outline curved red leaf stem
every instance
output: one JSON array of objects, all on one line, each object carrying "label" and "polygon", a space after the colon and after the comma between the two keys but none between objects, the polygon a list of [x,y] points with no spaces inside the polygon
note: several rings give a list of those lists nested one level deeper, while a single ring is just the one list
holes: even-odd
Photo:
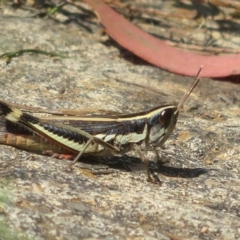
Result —
[{"label": "curved red leaf stem", "polygon": [[206,77],[219,78],[234,75],[240,75],[240,54],[234,54],[215,56],[206,56],[193,53],[186,51],[167,45],[164,41],[160,40],[145,32],[120,15],[112,9],[101,0],[83,0],[91,6],[99,18],[102,24],[104,25],[106,33],[110,36],[123,47],[132,52],[141,58],[154,65],[171,72],[183,75],[191,76],[195,76],[202,64],[204,66],[200,77]]}]

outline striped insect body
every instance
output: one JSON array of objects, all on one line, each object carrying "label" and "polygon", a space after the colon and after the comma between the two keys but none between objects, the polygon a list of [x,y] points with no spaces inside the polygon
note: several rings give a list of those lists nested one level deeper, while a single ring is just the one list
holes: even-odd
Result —
[{"label": "striped insect body", "polygon": [[[24,136],[30,139],[34,134],[46,140],[45,145],[41,147],[41,143],[39,140],[39,149],[43,148],[45,152],[48,152],[47,147],[47,143],[51,143],[55,148],[56,153],[61,153],[65,151],[76,156],[74,160],[69,166],[70,167],[84,155],[106,156],[113,155],[121,155],[132,150],[136,151],[147,168],[148,181],[155,183],[161,183],[156,174],[152,173],[149,168],[149,163],[145,153],[148,151],[155,151],[159,163],[161,160],[156,148],[162,146],[167,140],[172,133],[176,125],[180,109],[199,81],[198,77],[202,68],[201,67],[191,87],[181,100],[177,106],[171,105],[166,105],[157,107],[145,112],[133,114],[115,116],[73,117],[75,116],[59,117],[53,116],[49,118],[38,118],[22,111],[14,107],[7,103],[0,101],[0,115],[4,117],[6,126],[10,124],[18,125],[12,133],[8,127],[9,134],[15,134],[17,136],[20,128],[25,130]],[[0,133],[0,143],[10,145],[31,151],[31,146],[24,146],[24,144],[17,146],[16,141],[6,143],[5,138]],[[31,139],[32,145],[35,140]],[[31,133],[32,135],[26,134]]]}]

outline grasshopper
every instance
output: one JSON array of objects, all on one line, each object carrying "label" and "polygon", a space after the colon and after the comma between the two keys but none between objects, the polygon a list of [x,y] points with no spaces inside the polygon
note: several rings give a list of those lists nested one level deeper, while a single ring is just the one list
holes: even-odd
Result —
[{"label": "grasshopper", "polygon": [[147,151],[153,151],[157,157],[158,163],[161,163],[161,159],[156,148],[162,146],[172,133],[176,125],[180,109],[199,81],[198,77],[201,71],[201,66],[192,85],[179,102],[178,106],[172,105],[163,105],[144,112],[126,115],[110,116],[90,116],[80,117],[68,116],[44,118],[39,118],[29,114],[7,103],[0,101],[0,116],[5,117],[0,122],[0,144],[10,145],[25,150],[48,152],[48,150],[52,150],[53,154],[69,153],[76,156],[74,160],[69,166],[70,167],[78,161],[82,156],[87,155],[99,156],[120,155],[124,154],[130,151],[135,150],[145,165],[147,170],[148,181],[155,183],[161,183],[157,175],[151,172],[149,166],[149,162],[146,156]]}]

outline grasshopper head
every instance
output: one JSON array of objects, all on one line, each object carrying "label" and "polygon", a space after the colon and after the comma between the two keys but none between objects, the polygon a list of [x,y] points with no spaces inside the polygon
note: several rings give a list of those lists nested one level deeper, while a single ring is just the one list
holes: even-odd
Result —
[{"label": "grasshopper head", "polygon": [[178,118],[178,114],[179,112],[176,106],[165,106],[161,108],[159,112],[150,117],[148,121],[149,129],[149,144],[153,147],[157,147],[163,145],[168,138],[169,138],[173,131],[175,127]]},{"label": "grasshopper head", "polygon": [[149,134],[149,145],[153,147],[155,147],[162,146],[172,133],[175,127],[177,121],[180,108],[181,108],[192,92],[197,85],[199,81],[198,77],[203,67],[204,66],[201,66],[192,84],[188,90],[180,101],[177,107],[175,106],[167,105],[169,106],[162,106],[161,108],[155,109],[158,111],[154,111],[154,114],[148,118]]}]

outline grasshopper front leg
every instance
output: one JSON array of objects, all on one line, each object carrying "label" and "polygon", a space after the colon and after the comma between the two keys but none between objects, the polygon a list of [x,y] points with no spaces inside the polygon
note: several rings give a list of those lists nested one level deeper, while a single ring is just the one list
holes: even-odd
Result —
[{"label": "grasshopper front leg", "polygon": [[153,170],[149,168],[149,162],[144,153],[141,149],[139,145],[135,145],[135,150],[141,159],[141,160],[144,164],[146,168],[147,172],[147,178],[148,176],[147,180],[148,182],[155,183],[161,185],[161,182],[156,172]]},{"label": "grasshopper front leg", "polygon": [[152,149],[155,154],[157,158],[157,161],[158,165],[161,165],[169,162],[169,160],[166,160],[162,159],[158,152],[156,148],[153,147]]}]

